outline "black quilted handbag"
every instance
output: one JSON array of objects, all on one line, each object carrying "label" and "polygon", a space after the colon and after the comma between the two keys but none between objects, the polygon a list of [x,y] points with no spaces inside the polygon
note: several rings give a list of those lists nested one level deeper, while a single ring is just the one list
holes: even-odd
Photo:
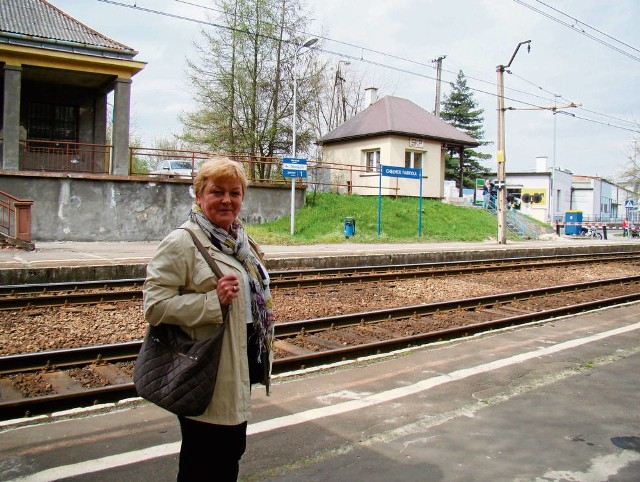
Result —
[{"label": "black quilted handbag", "polygon": [[[139,396],[179,416],[200,416],[206,409],[212,398],[216,381],[224,331],[228,310],[224,310],[223,315],[224,322],[217,326],[212,336],[200,341],[194,341],[176,325],[161,324],[149,327],[134,367],[134,384]],[[218,278],[222,275],[214,260],[191,231],[187,229],[201,252]]]},{"label": "black quilted handbag", "polygon": [[161,324],[157,326],[150,326],[146,335],[134,369],[134,383],[139,396],[177,415],[184,416],[194,416],[201,415],[211,401],[215,385],[221,350],[221,344],[224,332],[224,324],[220,324],[213,336],[201,341],[194,341],[176,325]]}]

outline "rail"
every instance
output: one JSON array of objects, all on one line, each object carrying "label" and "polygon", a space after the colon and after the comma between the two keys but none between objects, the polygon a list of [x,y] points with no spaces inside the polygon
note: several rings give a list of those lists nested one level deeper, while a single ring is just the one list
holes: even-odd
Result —
[{"label": "rail", "polygon": [[[271,287],[272,291],[327,286],[341,286],[349,284],[407,280],[411,279],[441,277],[465,274],[476,274],[488,272],[501,272],[509,270],[533,270],[557,267],[622,262],[637,262],[640,258],[640,253],[611,252],[607,253],[572,255],[561,255],[439,262],[370,266],[359,266],[295,270],[270,271]],[[0,285],[0,312],[38,307],[90,305],[104,302],[135,301],[142,299],[142,286],[145,278],[45,283],[18,285]]]},{"label": "rail", "polygon": [[[308,368],[339,362],[352,361],[365,356],[376,355],[437,342],[454,340],[507,327],[515,327],[534,322],[544,322],[558,317],[640,301],[637,285],[640,277],[636,277],[621,278],[454,300],[426,305],[419,305],[277,324],[273,371],[273,375],[285,375]],[[32,397],[19,396],[0,401],[0,420],[50,414],[57,411],[106,403],[115,403],[137,395],[128,372],[109,364],[134,360],[142,341],[133,341],[124,343],[0,357],[3,377],[40,370],[62,380],[66,377],[62,369],[88,365],[113,383],[102,387],[69,389],[65,381],[63,391]],[[348,332],[349,343],[337,343],[324,335]],[[316,344],[320,350],[315,351],[293,346],[300,338]],[[445,325],[434,323],[430,318],[444,314],[447,321]],[[398,326],[403,323],[416,328],[400,335]],[[539,301],[546,299],[547,303],[542,307]]]}]

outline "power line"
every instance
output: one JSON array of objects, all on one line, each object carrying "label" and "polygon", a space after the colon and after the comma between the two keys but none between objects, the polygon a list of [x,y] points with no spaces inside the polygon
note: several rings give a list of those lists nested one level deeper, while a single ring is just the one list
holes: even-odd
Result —
[{"label": "power line", "polygon": [[[509,71],[508,72],[515,77],[516,77],[549,94],[555,98],[556,97],[563,100],[567,102],[571,102],[570,100],[565,98],[561,95],[552,93],[522,77]],[[634,125],[637,123],[623,119],[605,114],[600,113],[581,107],[577,108],[586,112],[615,120],[624,123]]]},{"label": "power line", "polygon": [[604,36],[616,42],[640,53],[640,50],[628,44],[609,35],[604,32],[581,21],[576,18],[565,13],[545,3],[540,0],[535,0],[544,6],[570,18],[576,22],[583,25]]},{"label": "power line", "polygon": [[[347,42],[336,40],[326,36],[311,34],[307,32],[301,32],[302,35],[312,36],[341,45],[359,49],[361,53],[360,57],[317,47],[314,49],[321,52],[341,58],[345,58],[383,68],[431,80],[438,80],[435,77],[365,58],[362,53],[367,52],[435,70],[434,65],[372,49]],[[169,17],[213,27],[245,34],[256,35],[271,40],[280,40],[274,37],[253,32],[248,29],[240,29],[226,25],[138,6],[134,3],[133,5],[114,0],[96,0],[100,2],[117,6],[141,11],[157,15]],[[640,133],[639,128],[633,129],[597,121],[582,117],[574,116],[576,118],[597,123],[611,127]],[[539,95],[507,87],[509,91],[548,101],[551,99]],[[529,102],[511,97],[503,97],[507,100],[530,107],[541,108],[542,106]],[[173,0],[177,2],[218,12],[218,10],[184,0]],[[497,97],[496,93],[469,86],[470,90],[493,97]],[[495,88],[496,83],[473,77],[465,76],[467,79],[489,84]],[[631,124],[631,122],[584,109],[587,112]],[[442,71],[457,76],[457,72],[442,69]],[[518,0],[513,0],[528,7],[533,8]],[[295,44],[292,40],[281,40],[288,43]],[[519,77],[521,79],[535,85],[526,79]],[[539,87],[538,88],[548,93],[551,93]]]},{"label": "power line", "polygon": [[[595,41],[636,61],[640,61],[640,57],[624,50],[594,35],[589,33],[573,24],[569,23],[554,16],[544,11],[526,3],[522,0],[515,0],[513,1],[560,24],[585,36]],[[578,21],[575,18],[556,10],[566,16],[590,28],[588,25]],[[616,41],[624,45],[624,43],[614,39]],[[599,30],[593,29],[599,33],[601,32]],[[638,51],[633,46],[632,49]],[[606,36],[613,39],[609,35]],[[543,3],[543,5],[548,6]]]}]

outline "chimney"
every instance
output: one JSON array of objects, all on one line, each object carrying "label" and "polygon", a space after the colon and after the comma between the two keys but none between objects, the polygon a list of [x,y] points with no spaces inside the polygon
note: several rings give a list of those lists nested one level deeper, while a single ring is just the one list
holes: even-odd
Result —
[{"label": "chimney", "polygon": [[548,157],[544,156],[538,156],[540,157],[536,157],[536,172],[542,173],[543,172],[548,172],[549,170],[548,161]]},{"label": "chimney", "polygon": [[378,89],[374,87],[370,87],[365,89],[365,102],[366,106],[365,108],[373,104],[374,103],[378,100],[377,95],[377,93]]}]

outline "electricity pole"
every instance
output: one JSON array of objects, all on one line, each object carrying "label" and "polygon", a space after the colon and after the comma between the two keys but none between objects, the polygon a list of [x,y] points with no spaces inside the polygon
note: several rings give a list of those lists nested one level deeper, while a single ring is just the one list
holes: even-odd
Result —
[{"label": "electricity pole", "polygon": [[508,64],[497,66],[498,102],[498,122],[497,151],[496,155],[497,165],[497,193],[498,201],[497,210],[498,232],[498,244],[506,244],[506,176],[505,133],[505,118],[504,95],[504,72],[512,63],[521,45],[526,44],[530,52],[530,39],[518,44]]},{"label": "electricity pole", "polygon": [[437,71],[436,92],[435,103],[434,114],[439,117],[440,111],[440,101],[441,93],[440,95],[441,87],[441,81],[442,61],[446,58],[446,54],[437,58],[431,61],[437,63],[437,68],[436,66]]}]

